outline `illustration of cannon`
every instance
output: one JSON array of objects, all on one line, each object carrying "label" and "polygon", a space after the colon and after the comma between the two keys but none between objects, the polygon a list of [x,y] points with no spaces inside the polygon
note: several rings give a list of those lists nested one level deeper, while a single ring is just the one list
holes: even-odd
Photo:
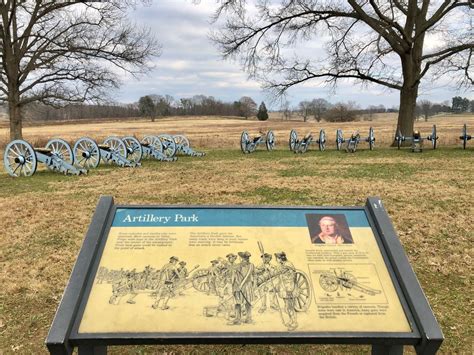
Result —
[{"label": "illustration of cannon", "polygon": [[[311,288],[308,276],[303,272],[299,270],[296,270],[295,280],[296,288],[294,293],[295,305],[295,310],[298,312],[302,312],[307,311],[311,303]],[[209,293],[211,290],[209,269],[198,269],[193,275],[192,280],[192,284],[195,289],[201,292]],[[257,277],[255,293],[259,295],[264,287],[274,288],[273,287],[279,288],[279,273],[275,273],[264,277]]]},{"label": "illustration of cannon", "polygon": [[372,296],[381,293],[381,291],[369,287],[361,284],[357,281],[356,277],[350,273],[345,271],[340,271],[338,274],[335,269],[333,273],[329,272],[325,272],[321,274],[319,279],[319,283],[323,290],[327,292],[334,292],[340,289],[343,290],[355,290]]}]

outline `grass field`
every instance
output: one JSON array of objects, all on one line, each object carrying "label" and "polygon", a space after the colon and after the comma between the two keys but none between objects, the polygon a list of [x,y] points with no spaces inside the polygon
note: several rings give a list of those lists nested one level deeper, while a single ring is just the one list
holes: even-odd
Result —
[{"label": "grass field", "polygon": [[[25,129],[25,139],[41,142],[52,136],[62,136],[71,140],[85,134],[94,137],[135,133],[140,136],[154,132],[186,133],[196,149],[203,148],[208,154],[202,158],[181,157],[174,164],[146,161],[138,169],[122,169],[110,166],[102,166],[85,176],[76,177],[64,176],[41,169],[31,178],[12,179],[0,168],[0,265],[0,353],[46,353],[43,343],[79,250],[99,196],[113,195],[117,203],[130,204],[247,204],[270,205],[363,205],[367,196],[378,196],[382,198],[420,282],[446,337],[442,349],[443,353],[471,353],[473,347],[472,288],[474,165],[472,140],[467,151],[455,144],[463,122],[474,124],[474,117],[457,118],[439,118],[419,125],[428,133],[431,123],[437,123],[441,148],[434,151],[427,148],[422,154],[388,148],[392,119],[384,118],[379,121],[346,124],[347,131],[355,126],[365,130],[371,123],[376,127],[377,149],[369,152],[363,144],[356,154],[348,154],[333,150],[334,125],[295,122],[269,121],[263,124],[253,121],[209,119],[151,122],[137,121],[29,127]],[[112,348],[110,353],[189,353],[230,353],[240,350],[252,353],[368,352],[368,347],[278,346],[250,346],[172,346]],[[294,127],[303,133],[326,126],[332,142],[324,153],[312,150],[304,155],[295,155],[286,149],[288,131]],[[278,150],[270,153],[263,150],[244,156],[237,147],[240,133],[243,127],[254,133],[260,128],[273,127],[281,143]],[[443,139],[452,144],[443,148]],[[7,136],[5,127],[0,135]]]}]

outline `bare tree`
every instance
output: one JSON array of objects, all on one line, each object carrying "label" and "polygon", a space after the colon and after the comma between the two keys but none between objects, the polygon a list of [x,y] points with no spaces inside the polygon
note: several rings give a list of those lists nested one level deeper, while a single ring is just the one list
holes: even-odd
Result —
[{"label": "bare tree", "polygon": [[321,98],[317,98],[312,100],[310,109],[316,121],[319,122],[322,120],[323,116],[327,110],[331,108],[331,104],[326,100]]},{"label": "bare tree", "polygon": [[[435,79],[447,74],[454,78],[456,72],[459,85],[474,85],[474,79],[471,62],[474,49],[472,30],[472,2],[467,0],[462,1],[396,0],[389,1],[373,0],[304,0],[258,1],[254,11],[247,6],[247,0],[227,0],[221,2],[215,17],[216,21],[225,19],[220,29],[213,37],[225,57],[236,56],[241,58],[244,68],[253,76],[263,81],[265,87],[278,95],[284,94],[289,87],[317,78],[335,86],[340,79],[354,79],[366,84],[372,83],[400,91],[400,104],[398,125],[404,135],[412,134],[416,102],[420,81],[428,75]],[[298,51],[287,51],[289,47],[316,36],[330,39],[326,42],[328,57],[315,59],[314,53],[305,57]],[[431,39],[430,47],[426,45],[426,39]]]},{"label": "bare tree", "polygon": [[433,105],[431,101],[427,100],[422,100],[419,102],[420,110],[420,111],[423,116],[425,120],[425,122],[427,122],[429,117],[433,115],[432,107]]},{"label": "bare tree", "polygon": [[246,96],[242,96],[239,101],[240,105],[241,115],[247,119],[252,116],[256,115],[257,111],[257,105],[254,100],[250,97]]},{"label": "bare tree", "polygon": [[311,103],[312,102],[304,100],[306,101],[301,101],[298,105],[299,111],[303,117],[303,121],[306,122],[309,115],[311,111]]},{"label": "bare tree", "polygon": [[10,118],[10,135],[12,139],[22,137],[22,108],[29,103],[38,102],[49,105],[59,106],[68,103],[78,103],[88,101],[99,101],[104,99],[106,91],[119,85],[117,71],[125,71],[134,75],[146,72],[148,59],[153,55],[159,55],[159,47],[155,39],[148,30],[131,23],[127,19],[127,9],[132,5],[136,5],[140,0],[112,0],[104,2],[57,1],[51,0],[36,1],[30,0],[7,0],[0,3],[0,101],[8,103]]}]

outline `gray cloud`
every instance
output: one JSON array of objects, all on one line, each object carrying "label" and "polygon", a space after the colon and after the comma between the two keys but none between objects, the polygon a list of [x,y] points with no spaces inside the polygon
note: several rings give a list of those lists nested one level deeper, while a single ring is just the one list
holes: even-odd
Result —
[{"label": "gray cloud", "polygon": [[[251,96],[258,102],[269,99],[267,94],[260,89],[260,84],[253,80],[248,80],[247,74],[242,71],[238,61],[224,61],[208,37],[212,27],[210,19],[216,5],[215,1],[208,0],[196,5],[189,0],[161,0],[152,2],[151,6],[138,8],[131,13],[131,17],[137,25],[150,27],[156,35],[163,47],[163,55],[153,60],[154,69],[148,75],[137,79],[126,75],[122,76],[123,87],[114,95],[116,100],[124,102],[136,102],[142,96],[149,94],[169,94],[177,98],[187,97],[197,94],[211,95],[224,101],[233,101],[243,96]],[[355,86],[352,81],[341,82],[335,93],[320,83],[314,82],[288,90],[288,99],[294,106],[300,101],[320,97],[326,98],[332,102],[354,100],[363,107],[374,104],[383,104],[390,107],[398,104],[400,94],[396,91],[389,91],[382,87],[370,85],[366,87]],[[315,41],[303,44],[298,53],[310,58],[323,55],[322,41]],[[448,99],[455,95],[451,90],[442,87],[438,89],[430,89],[425,97],[433,101],[440,101]],[[278,104],[274,103],[272,108],[278,108]]]}]

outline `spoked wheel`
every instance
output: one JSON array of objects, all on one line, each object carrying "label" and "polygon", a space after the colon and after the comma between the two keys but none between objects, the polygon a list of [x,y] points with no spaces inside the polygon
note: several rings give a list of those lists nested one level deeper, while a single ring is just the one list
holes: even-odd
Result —
[{"label": "spoked wheel", "polygon": [[431,137],[431,140],[433,149],[436,149],[437,145],[437,141],[438,139],[436,125],[433,125]]},{"label": "spoked wheel", "polygon": [[127,159],[127,149],[124,143],[120,138],[116,137],[108,137],[103,143],[103,144],[108,146],[111,151],[115,154],[116,154],[120,155],[123,159]]},{"label": "spoked wheel", "polygon": [[290,151],[295,151],[298,140],[298,136],[296,131],[293,128],[290,132],[289,141],[289,147]]},{"label": "spoked wheel", "polygon": [[163,147],[160,139],[156,136],[146,136],[142,139],[141,143],[148,145],[154,149],[162,153],[163,153]]},{"label": "spoked wheel", "polygon": [[326,142],[326,135],[324,130],[322,129],[321,128],[319,136],[319,140],[318,145],[319,143],[319,149],[320,151],[324,151],[325,150]]},{"label": "spoked wheel", "polygon": [[210,286],[208,280],[208,274],[209,274],[208,270],[202,269],[197,269],[192,278],[192,284],[195,289],[202,292],[209,292],[210,288]]},{"label": "spoked wheel", "polygon": [[135,163],[140,163],[141,160],[143,155],[143,151],[142,147],[140,143],[136,138],[132,136],[127,136],[129,137],[124,137],[122,140],[126,147],[127,153],[127,159],[132,162]]},{"label": "spoked wheel", "polygon": [[250,143],[250,139],[248,133],[245,131],[243,131],[241,135],[240,145],[243,153],[246,154],[250,153],[249,145]]},{"label": "spoked wheel", "polygon": [[344,141],[343,134],[342,130],[341,129],[337,129],[336,136],[336,146],[337,150],[341,150],[343,141]]},{"label": "spoked wheel", "polygon": [[99,165],[100,161],[100,151],[97,143],[93,140],[87,137],[83,137],[78,140],[74,145],[73,149],[74,157],[76,164],[86,169],[95,168]]},{"label": "spoked wheel", "polygon": [[189,141],[186,136],[182,135],[176,135],[174,136],[173,137],[174,141],[177,146],[181,146],[184,147],[189,148],[190,144]]},{"label": "spoked wheel", "polygon": [[70,146],[67,142],[61,139],[53,139],[49,141],[48,142],[45,147],[46,148],[51,150],[52,154],[56,156],[62,160],[72,165],[74,164],[74,155]]},{"label": "spoked wheel", "polygon": [[295,278],[296,284],[295,301],[294,299],[295,310],[298,312],[302,312],[307,311],[310,305],[311,301],[311,290],[310,283],[306,275],[302,272],[297,270]]},{"label": "spoked wheel", "polygon": [[163,152],[166,156],[170,158],[176,155],[176,145],[174,140],[172,136],[166,134],[162,134],[157,136],[158,138],[161,142],[163,148]]},{"label": "spoked wheel", "polygon": [[397,148],[400,149],[402,140],[403,140],[403,138],[400,130],[398,130],[396,134],[395,141],[396,139],[397,144]]},{"label": "spoked wheel", "polygon": [[468,138],[467,131],[467,126],[465,123],[463,126],[462,134],[460,138],[462,139],[463,143],[463,149],[466,149],[466,146]]},{"label": "spoked wheel", "polygon": [[272,130],[270,130],[267,132],[266,139],[266,147],[268,151],[272,151],[274,149],[275,145],[275,136]]},{"label": "spoked wheel", "polygon": [[337,290],[339,286],[339,284],[336,276],[330,273],[325,273],[321,274],[319,279],[319,283],[323,290],[327,292],[333,292]]},{"label": "spoked wheel", "polygon": [[368,141],[369,145],[369,149],[372,150],[374,149],[375,144],[375,140],[374,131],[372,127],[370,127],[369,132]]},{"label": "spoked wheel", "polygon": [[37,161],[36,154],[33,147],[25,141],[21,140],[14,140],[7,145],[5,150],[4,157],[4,164],[5,168],[9,175],[15,177],[26,176],[30,176],[34,174],[37,168]]}]

